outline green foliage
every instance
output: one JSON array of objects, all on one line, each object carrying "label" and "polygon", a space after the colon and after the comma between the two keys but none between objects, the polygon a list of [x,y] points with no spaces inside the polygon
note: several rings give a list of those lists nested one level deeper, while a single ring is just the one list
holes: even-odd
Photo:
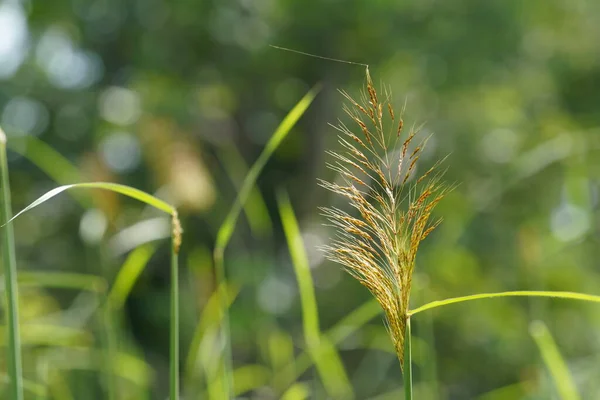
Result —
[{"label": "green foliage", "polygon": [[[323,381],[305,340],[302,301],[283,228],[279,224],[276,188],[287,188],[306,250],[316,299],[319,332],[339,354],[356,399],[395,399],[404,397],[394,347],[387,339],[380,307],[368,292],[315,250],[337,238],[316,209],[327,205],[355,213],[316,185],[316,177],[341,184],[340,174],[326,169],[325,150],[344,151],[327,122],[353,124],[340,110],[339,87],[358,99],[364,80],[364,68],[274,49],[271,44],[329,58],[370,65],[375,87],[392,89],[394,111],[406,106],[405,129],[423,123],[423,138],[434,132],[416,168],[419,175],[447,154],[445,182],[458,184],[431,216],[445,220],[419,248],[409,309],[412,314],[413,398],[426,400],[476,398],[491,400],[557,397],[556,382],[527,332],[533,319],[547,322],[576,390],[583,399],[600,396],[595,333],[600,327],[595,300],[600,293],[598,230],[599,152],[597,84],[600,73],[597,43],[600,7],[594,0],[504,1],[258,1],[224,2],[137,0],[131,2],[58,0],[0,3],[0,124],[7,134],[12,206],[19,211],[53,187],[89,181],[115,182],[153,194],[179,209],[186,231],[179,272],[181,371],[184,397],[222,398],[221,357],[219,289],[212,254],[220,230],[244,186],[244,179],[282,120],[316,82],[322,82],[322,92],[257,173],[227,235],[222,273],[227,267],[226,303],[232,343],[231,392],[244,398],[318,398],[326,396]],[[108,190],[73,190],[25,213],[1,230],[14,229],[18,291],[24,399],[89,399],[113,397],[119,399],[165,400],[169,395],[170,270],[167,243],[169,223],[154,207],[130,201]],[[6,330],[0,367],[0,398],[11,398],[8,337]],[[106,310],[113,299],[118,304],[105,322]]]}]

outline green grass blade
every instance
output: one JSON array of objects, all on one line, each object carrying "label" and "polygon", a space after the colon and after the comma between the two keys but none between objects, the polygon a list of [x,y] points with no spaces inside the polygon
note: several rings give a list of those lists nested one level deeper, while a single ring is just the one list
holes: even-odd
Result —
[{"label": "green grass blade", "polygon": [[382,313],[381,307],[377,301],[374,298],[369,300],[348,314],[327,331],[327,336],[334,344],[338,344],[367,323]]},{"label": "green grass blade", "polygon": [[104,341],[104,345],[107,350],[103,353],[104,361],[104,371],[107,376],[107,395],[108,399],[113,399],[117,398],[116,382],[112,369],[112,363],[118,348],[118,340],[116,326],[116,311],[121,310],[134,285],[153,254],[155,250],[154,246],[148,244],[137,248],[130,253],[121,267],[106,298],[106,302],[103,306],[103,315],[104,319],[102,322]]},{"label": "green grass blade", "polygon": [[405,400],[413,400],[412,389],[412,342],[411,325],[411,321],[409,317],[406,322],[406,329],[404,345],[404,361],[403,370],[404,384]]},{"label": "green grass blade", "polygon": [[300,382],[293,385],[281,396],[281,400],[304,400],[310,397],[310,389],[308,385]]},{"label": "green grass blade", "polygon": [[277,196],[277,200],[279,212],[298,284],[301,302],[303,322],[304,336],[308,346],[313,347],[319,342],[320,334],[320,330],[318,316],[318,310],[311,272],[297,220],[287,194],[283,192],[279,192]]},{"label": "green grass blade", "polygon": [[[23,382],[23,389],[28,392],[34,395],[41,396],[45,393],[45,388],[42,384],[24,379]],[[0,382],[4,383],[10,383],[10,378],[6,375],[0,372]]]},{"label": "green grass blade", "polygon": [[25,271],[21,271],[18,276],[18,282],[20,287],[39,287],[81,290],[99,293],[105,293],[107,286],[106,281],[101,277],[96,275],[75,273],[55,272]]},{"label": "green grass blade", "polygon": [[0,194],[2,202],[0,209],[1,217],[0,221],[3,225],[3,251],[5,302],[8,331],[8,374],[11,380],[10,391],[10,398],[14,400],[23,400],[23,387],[21,348],[19,325],[18,290],[17,277],[16,256],[13,227],[8,223],[11,219],[12,212],[8,166],[6,151],[6,136],[0,127],[0,167],[1,181]]},{"label": "green grass blade", "polygon": [[[272,233],[272,223],[267,206],[261,193],[257,186],[253,186],[243,207],[249,227],[253,235],[258,237]],[[231,146],[230,148],[216,153],[230,178],[238,190],[241,188],[244,178],[248,173],[245,161],[235,146]]]},{"label": "green grass blade", "polygon": [[[314,87],[305,95],[287,115],[280,124],[255,162],[250,169],[242,185],[233,205],[219,229],[216,240],[214,251],[214,262],[217,287],[223,286],[226,282],[224,262],[224,252],[234,231],[239,216],[261,172],[272,155],[310,105],[319,91],[319,87]],[[225,348],[224,353],[227,375],[223,380],[227,397],[231,397],[233,383],[231,378],[232,362],[229,322],[227,305],[228,299],[221,299],[220,303],[223,308],[224,316],[222,322],[221,333]]]},{"label": "green grass blade", "polygon": [[313,282],[307,257],[297,221],[287,194],[280,192],[277,197],[279,211],[298,283],[301,301],[304,335],[309,351],[312,356],[322,381],[329,395],[335,398],[342,398],[349,399],[353,397],[352,389],[340,358],[334,346],[326,338],[321,336],[319,325],[317,304]]},{"label": "green grass blade", "polygon": [[140,201],[172,215],[176,213],[175,208],[167,203],[143,191],[124,185],[106,182],[93,182],[91,183],[82,183],[59,186],[45,193],[10,219],[7,222],[11,222],[24,213],[40,205],[66,190],[80,188],[101,189],[116,192]]},{"label": "green grass blade", "polygon": [[478,397],[477,396],[477,400],[495,400],[518,399],[523,399],[527,398],[528,389],[527,388],[535,384],[533,381],[528,381],[527,380],[515,384],[511,384],[503,387],[497,388],[489,392],[483,394]]},{"label": "green grass blade", "polygon": [[236,398],[248,392],[267,385],[270,375],[269,369],[261,365],[246,365],[241,367],[240,367],[233,371],[235,385],[233,394]]},{"label": "green grass blade", "polygon": [[[94,371],[99,371],[103,368],[101,351],[93,348],[85,347],[58,347],[60,348],[50,349],[44,356],[45,360],[50,366],[52,372],[66,371],[71,370]],[[154,377],[155,371],[143,359],[131,354],[122,352],[118,352],[112,360],[111,365],[112,373],[116,376],[126,380],[137,386],[144,388],[150,385]]]},{"label": "green grass blade", "polygon": [[574,383],[565,361],[560,352],[546,325],[540,321],[533,321],[530,326],[530,332],[535,342],[538,347],[543,360],[551,375],[562,400],[580,400],[581,398]]},{"label": "green grass blade", "polygon": [[208,300],[202,311],[200,319],[195,329],[185,363],[185,382],[186,387],[193,385],[196,379],[195,372],[197,366],[199,353],[202,342],[206,332],[211,326],[218,326],[223,318],[222,311],[219,305],[219,290],[227,290],[226,298],[232,303],[237,296],[240,290],[230,287],[225,289],[217,289]]},{"label": "green grass blade", "polygon": [[259,157],[250,169],[241,187],[237,197],[230,211],[226,217],[218,232],[215,247],[215,255],[222,255],[229,241],[234,230],[241,211],[248,198],[249,195],[265,165],[282,142],[287,136],[293,127],[308,108],[318,93],[320,87],[314,87],[303,97],[287,115],[277,128],[275,132],[269,140]]},{"label": "green grass blade", "polygon": [[122,308],[134,285],[155,251],[155,246],[147,244],[132,251],[124,262],[117,275],[107,298],[110,305],[113,310]]},{"label": "green grass blade", "polygon": [[408,312],[409,316],[417,314],[424,311],[452,304],[476,300],[504,297],[544,297],[566,299],[594,302],[600,302],[600,296],[574,292],[556,291],[506,291],[508,292],[488,293],[484,293],[453,298],[438,301],[434,301]]},{"label": "green grass blade", "polygon": [[[24,345],[31,346],[83,346],[92,342],[92,337],[90,333],[81,329],[67,326],[63,326],[45,323],[29,323],[22,326],[21,337],[21,341]],[[4,335],[0,335],[0,346],[9,345]],[[0,326],[4,332],[6,327]]]}]

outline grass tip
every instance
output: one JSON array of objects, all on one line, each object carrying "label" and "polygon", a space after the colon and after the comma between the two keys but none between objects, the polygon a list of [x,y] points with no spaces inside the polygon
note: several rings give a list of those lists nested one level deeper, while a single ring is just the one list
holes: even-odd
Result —
[{"label": "grass tip", "polygon": [[172,214],[172,226],[173,248],[175,253],[178,254],[179,252],[182,241],[182,234],[183,232],[180,221],[178,217],[178,213],[175,209]]}]

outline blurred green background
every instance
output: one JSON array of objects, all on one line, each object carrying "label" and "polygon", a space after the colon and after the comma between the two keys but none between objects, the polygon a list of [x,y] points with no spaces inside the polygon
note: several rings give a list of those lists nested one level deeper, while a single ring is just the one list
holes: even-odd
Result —
[{"label": "blurred green background", "polygon": [[[504,290],[566,290],[600,294],[600,190],[600,2],[592,0],[422,0],[253,0],[46,0],[0,0],[0,125],[8,134],[13,207],[16,212],[56,185],[84,181],[114,181],[153,193],[179,207],[185,233],[181,259],[181,335],[183,387],[194,388],[186,398],[203,398],[218,342],[214,336],[214,279],[212,253],[216,234],[248,170],[283,117],[315,83],[324,85],[316,100],[266,166],[224,257],[228,276],[236,296],[230,311],[234,365],[240,372],[235,381],[249,385],[240,399],[276,399],[295,381],[299,382],[288,398],[328,398],[313,367],[288,379],[277,374],[304,350],[297,283],[277,211],[275,191],[287,189],[301,228],[317,293],[321,328],[325,331],[371,298],[369,292],[316,250],[332,236],[317,207],[342,203],[317,185],[317,178],[336,179],[325,167],[327,149],[339,149],[331,123],[343,118],[341,88],[357,96],[364,81],[364,68],[272,49],[269,43],[319,55],[369,64],[374,81],[391,87],[399,110],[406,100],[406,125],[425,123],[424,134],[435,133],[426,152],[427,162],[448,155],[446,180],[459,186],[436,209],[445,222],[423,245],[418,258],[412,307],[445,297]],[[104,349],[111,340],[119,352],[111,356],[121,399],[166,399],[168,386],[169,221],[160,214],[109,192],[76,192],[58,197],[14,222],[19,270],[23,273],[21,291],[25,376],[34,394],[49,386],[48,399],[105,399]],[[532,320],[543,320],[556,340],[584,399],[600,398],[600,313],[596,305],[541,299],[498,299],[451,306],[414,317],[415,399],[559,399],[528,329]],[[356,399],[402,398],[400,369],[380,315],[337,345]],[[129,255],[134,268],[143,268],[107,334],[106,323],[97,311],[104,285],[111,285]],[[194,368],[184,366],[196,326],[204,318],[200,348]],[[55,283],[48,272],[63,272]]]}]

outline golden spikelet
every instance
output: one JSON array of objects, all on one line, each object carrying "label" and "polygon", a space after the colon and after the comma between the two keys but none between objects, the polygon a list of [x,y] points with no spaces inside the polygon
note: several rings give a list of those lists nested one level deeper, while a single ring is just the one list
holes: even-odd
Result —
[{"label": "golden spikelet", "polygon": [[[403,125],[402,112],[396,117],[391,104],[391,97],[386,90],[384,99],[378,96],[367,67],[366,74],[367,85],[360,104],[347,93],[341,92],[349,103],[343,109],[356,125],[362,139],[349,128],[341,122],[335,127],[339,132],[339,142],[343,148],[342,152],[327,152],[335,161],[327,165],[339,174],[341,183],[320,181],[321,186],[346,198],[354,211],[350,213],[337,208],[322,208],[323,214],[337,231],[337,236],[325,249],[328,258],[343,265],[348,272],[370,290],[384,310],[388,329],[402,367],[404,363],[404,338],[409,306],[409,298],[417,250],[421,241],[438,225],[440,221],[430,221],[431,211],[449,189],[440,182],[439,162],[419,176],[415,176],[418,161],[426,143],[427,138],[408,152],[419,129],[412,129],[405,139],[401,140]],[[383,108],[388,108],[389,118],[384,121]],[[389,130],[385,128],[386,124],[393,125]]]}]

